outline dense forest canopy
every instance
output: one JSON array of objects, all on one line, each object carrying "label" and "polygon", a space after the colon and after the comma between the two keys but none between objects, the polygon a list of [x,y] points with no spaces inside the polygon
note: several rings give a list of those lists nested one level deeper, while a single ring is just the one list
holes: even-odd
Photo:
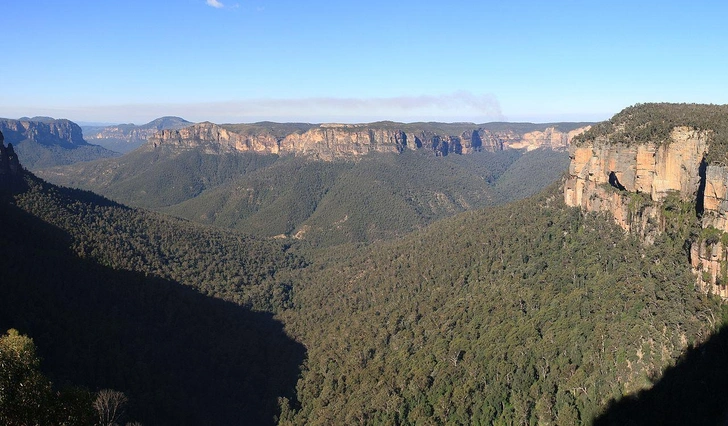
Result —
[{"label": "dense forest canopy", "polygon": [[440,219],[463,211],[502,203],[534,194],[558,178],[567,165],[569,156],[564,152],[539,149],[533,151],[511,150],[435,158],[423,152],[406,151],[402,154],[372,153],[356,161],[322,161],[299,157],[245,153],[213,154],[190,150],[175,154],[153,151],[136,151],[116,160],[77,164],[69,169],[58,170],[59,180],[65,185],[92,190],[123,204],[152,209],[205,224],[234,229],[252,235],[267,237],[282,235],[300,238],[316,245],[368,242],[400,236]]},{"label": "dense forest canopy", "polygon": [[313,262],[324,266],[304,271],[294,298],[294,307],[280,315],[295,337],[308,347],[308,358],[298,390],[300,409],[289,414],[287,424],[588,424],[605,409],[609,401],[651,385],[651,380],[676,361],[687,344],[702,341],[721,320],[720,304],[697,291],[678,237],[666,237],[648,247],[602,218],[564,207],[556,187],[533,198],[496,208],[465,213],[394,242],[379,244],[352,252],[327,254]]},{"label": "dense forest canopy", "polygon": [[[725,332],[711,336],[728,322],[728,311],[718,300],[696,289],[684,245],[694,230],[694,205],[679,205],[681,223],[667,224],[651,245],[625,233],[607,218],[564,206],[558,182],[532,197],[490,208],[441,215],[405,181],[389,186],[380,181],[414,172],[425,158],[414,153],[356,165],[337,164],[335,169],[294,159],[283,163],[304,177],[295,191],[280,183],[277,204],[269,204],[258,226],[282,211],[302,212],[311,227],[340,217],[357,207],[367,214],[349,217],[346,232],[365,235],[372,232],[367,212],[381,212],[404,232],[364,240],[323,235],[320,241],[255,237],[129,207],[85,191],[56,187],[25,172],[23,182],[0,196],[0,290],[0,331],[30,347],[25,335],[30,336],[40,358],[29,355],[28,374],[49,401],[71,389],[77,404],[59,402],[45,417],[71,412],[88,425],[88,404],[102,389],[116,389],[128,397],[129,418],[148,424],[418,424],[620,424],[651,424],[648,413],[634,409],[634,401],[665,401],[651,395],[680,395],[680,387],[704,405],[690,419],[715,424],[723,415],[726,392],[715,379],[708,389],[680,386],[670,377],[703,361],[712,362],[699,373],[724,378],[720,365]],[[438,174],[422,177],[422,187],[458,185],[441,174],[467,169],[491,186],[484,205],[530,195],[556,177],[552,166],[562,159],[505,152],[482,163],[476,155],[439,162]],[[234,159],[267,184],[282,176],[265,176],[258,157]],[[406,199],[425,219],[406,229],[398,216]],[[363,179],[380,187],[372,198],[352,189]],[[219,163],[192,156],[184,160],[191,167],[206,165],[220,172]],[[646,115],[639,104],[614,123]],[[675,415],[660,418],[667,422],[682,420],[679,404]],[[607,122],[585,138],[601,137]],[[287,216],[285,230],[302,218]]]},{"label": "dense forest canopy", "polygon": [[599,137],[608,137],[610,141],[630,144],[652,142],[665,143],[669,142],[670,134],[675,127],[684,126],[710,132],[710,147],[706,157],[707,162],[728,163],[728,105],[684,104],[660,103],[645,103],[636,105],[626,108],[608,120],[592,126],[590,130],[575,138],[574,142],[578,144],[588,141],[592,141]]},{"label": "dense forest canopy", "polygon": [[[303,267],[306,263],[283,243],[261,240],[121,206],[90,193],[54,187],[27,175],[25,189],[9,198],[5,193],[0,203],[0,294],[0,329],[14,328],[32,337],[42,360],[41,368],[53,385],[44,384],[44,398],[68,388],[82,387],[70,394],[81,396],[108,388],[123,392],[128,398],[128,418],[147,424],[237,424],[242,418],[253,424],[273,424],[279,397],[291,397],[305,348],[288,337],[271,313],[290,305],[292,285],[276,277],[286,270]],[[83,421],[37,421],[28,418],[8,424],[96,424]],[[49,408],[48,416],[55,416],[59,410]]]}]

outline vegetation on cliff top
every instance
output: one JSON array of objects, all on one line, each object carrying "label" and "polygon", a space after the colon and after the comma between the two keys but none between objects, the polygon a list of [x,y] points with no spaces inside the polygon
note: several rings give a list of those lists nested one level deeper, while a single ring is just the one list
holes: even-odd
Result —
[{"label": "vegetation on cliff top", "polygon": [[658,144],[669,143],[670,134],[674,128],[683,126],[710,132],[710,147],[705,159],[710,163],[717,162],[724,164],[728,163],[728,105],[653,103],[631,105],[608,120],[592,126],[590,130],[575,138],[574,142],[578,144],[593,141],[600,137],[607,137],[609,141],[630,144],[653,142]]}]

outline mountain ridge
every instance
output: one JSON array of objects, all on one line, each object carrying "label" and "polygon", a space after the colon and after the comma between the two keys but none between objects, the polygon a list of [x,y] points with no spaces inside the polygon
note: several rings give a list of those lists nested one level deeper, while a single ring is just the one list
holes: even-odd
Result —
[{"label": "mountain ridge", "polygon": [[108,149],[123,153],[129,152],[137,148],[146,142],[149,137],[158,131],[165,129],[177,129],[194,124],[180,117],[172,116],[163,116],[142,125],[136,125],[132,123],[106,126],[81,126],[84,134],[87,139],[91,140]]},{"label": "mountain ridge", "polygon": [[163,130],[150,137],[147,144],[140,148],[147,151],[161,149],[180,151],[192,149],[202,149],[208,153],[250,152],[285,155],[301,155],[329,161],[336,159],[355,159],[372,152],[401,153],[405,150],[423,150],[438,156],[453,154],[468,154],[485,150],[493,152],[505,149],[532,149],[543,148],[565,150],[573,138],[589,129],[589,123],[557,123],[537,124],[517,123],[510,127],[505,123],[495,123],[491,125],[477,125],[470,123],[409,123],[381,122],[357,124],[324,123],[319,125],[291,124],[290,133],[269,130],[270,124],[217,124],[210,122],[203,122],[177,130]]},{"label": "mountain ridge", "polygon": [[41,168],[72,164],[81,161],[87,161],[118,156],[119,154],[97,145],[90,144],[85,140],[80,126],[67,119],[55,119],[48,117],[39,117],[27,118],[17,119],[0,118],[0,132],[3,132],[6,143],[12,143],[24,167],[30,170],[36,170]]}]

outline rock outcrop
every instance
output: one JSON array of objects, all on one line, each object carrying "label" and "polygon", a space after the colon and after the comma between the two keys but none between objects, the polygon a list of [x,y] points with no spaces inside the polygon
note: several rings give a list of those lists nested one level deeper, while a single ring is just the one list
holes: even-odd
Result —
[{"label": "rock outcrop", "polygon": [[85,138],[108,149],[123,153],[129,152],[137,148],[147,142],[148,138],[162,130],[179,129],[192,125],[193,123],[178,117],[161,117],[143,125],[123,124],[108,126],[86,126],[82,127]]},{"label": "rock outcrop", "polygon": [[5,146],[3,133],[0,131],[0,191],[5,192],[11,191],[19,186],[22,181],[22,167],[11,143]]},{"label": "rock outcrop", "polygon": [[0,130],[4,135],[7,143],[12,143],[17,154],[26,168],[33,171],[43,168],[70,164],[81,161],[89,161],[101,158],[115,157],[119,154],[96,145],[90,144],[84,139],[81,128],[74,122],[64,119],[54,119],[46,117],[33,117],[35,118],[7,119],[0,119]]},{"label": "rock outcrop", "polygon": [[[696,199],[701,181],[700,170],[708,145],[708,132],[679,127],[673,130],[669,143],[630,144],[623,142],[613,142],[602,136],[591,143],[571,145],[569,175],[565,184],[564,193],[566,205],[578,206],[587,211],[611,212],[618,224],[628,231],[636,226],[640,233],[645,234],[647,221],[657,219],[657,210],[646,204],[662,202],[670,193],[677,193],[685,201]],[[646,208],[636,211],[637,203]],[[649,203],[640,203],[640,195]]]},{"label": "rock outcrop", "polygon": [[202,122],[195,125],[177,130],[164,130],[149,138],[149,142],[146,148],[150,149],[162,148],[180,150],[198,149],[210,154],[220,154],[236,152],[252,152],[272,154],[276,154],[280,152],[278,139],[266,131],[255,134],[246,134],[234,132],[216,124],[208,122]]},{"label": "rock outcrop", "polygon": [[439,156],[454,154],[467,154],[480,151],[499,151],[505,149],[532,149],[542,148],[565,150],[575,136],[587,130],[588,125],[563,131],[553,126],[543,125],[541,130],[522,132],[514,130],[491,130],[473,125],[462,124],[458,125],[444,124],[441,130],[437,123],[415,124],[389,123],[355,124],[324,124],[312,127],[305,131],[294,131],[285,135],[275,134],[258,125],[253,130],[240,131],[228,126],[205,122],[181,129],[160,131],[151,138],[144,149],[168,149],[177,150],[200,149],[208,153],[251,152],[271,154],[288,154],[309,156],[328,161],[336,159],[353,159],[373,152],[400,153],[406,150],[425,150]]},{"label": "rock outcrop", "polygon": [[6,139],[10,141],[16,141],[31,140],[41,145],[48,146],[57,146],[62,148],[71,149],[83,146],[89,146],[90,144],[84,140],[81,128],[74,122],[64,119],[50,119],[44,117],[40,118],[25,118],[17,120],[9,119],[0,119],[0,132],[4,133]]},{"label": "rock outcrop", "polygon": [[586,211],[609,213],[624,230],[640,235],[648,245],[665,228],[666,212],[674,202],[690,203],[693,207],[691,213],[702,229],[701,236],[691,241],[689,260],[697,277],[698,285],[706,291],[728,299],[728,180],[728,167],[720,164],[708,164],[706,159],[714,139],[714,130],[679,125],[672,128],[667,139],[636,142],[621,137],[618,131],[575,142],[570,148],[571,163],[564,187],[564,201],[569,206],[576,206]]}]

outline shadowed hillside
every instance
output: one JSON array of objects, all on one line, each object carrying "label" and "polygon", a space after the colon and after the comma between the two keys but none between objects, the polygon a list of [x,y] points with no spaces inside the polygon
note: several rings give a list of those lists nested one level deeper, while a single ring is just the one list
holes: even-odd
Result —
[{"label": "shadowed hillside", "polygon": [[63,231],[4,202],[0,206],[0,294],[0,329],[15,328],[33,337],[43,360],[42,367],[56,386],[81,385],[93,390],[111,388],[123,391],[130,399],[129,418],[148,424],[252,424],[273,424],[278,408],[278,397],[291,397],[298,375],[298,367],[305,357],[303,347],[286,336],[280,324],[267,313],[255,313],[235,304],[205,296],[188,287],[144,274],[110,269],[80,258],[68,249],[72,237]]},{"label": "shadowed hillside", "polygon": [[707,341],[686,351],[675,366],[666,370],[650,389],[625,397],[618,401],[612,401],[606,411],[594,421],[594,426],[631,425],[636,426],[659,425],[728,425],[728,325],[724,327]]}]

